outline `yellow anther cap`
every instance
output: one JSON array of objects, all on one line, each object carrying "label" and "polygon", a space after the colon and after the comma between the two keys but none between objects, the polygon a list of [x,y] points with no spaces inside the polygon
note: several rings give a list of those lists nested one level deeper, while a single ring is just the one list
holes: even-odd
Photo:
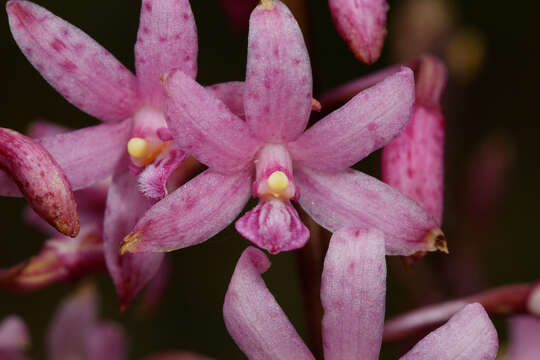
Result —
[{"label": "yellow anther cap", "polygon": [[144,139],[136,137],[129,139],[127,146],[127,149],[130,156],[137,159],[145,158],[148,154],[149,149],[149,145],[147,141]]},{"label": "yellow anther cap", "polygon": [[284,172],[280,171],[276,171],[271,174],[267,180],[267,185],[270,191],[274,193],[280,193],[287,189],[289,185],[289,180],[287,176]]}]

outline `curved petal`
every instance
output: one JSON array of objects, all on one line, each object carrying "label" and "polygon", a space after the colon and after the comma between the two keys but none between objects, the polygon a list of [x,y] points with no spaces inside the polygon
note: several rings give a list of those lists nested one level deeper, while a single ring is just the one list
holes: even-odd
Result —
[{"label": "curved petal", "polygon": [[496,357],[498,349],[498,340],[496,330],[484,309],[480,304],[476,303],[467,306],[462,310],[451,318],[447,323],[429,334],[413,347],[407,354],[400,358],[402,360],[492,360]]},{"label": "curved petal", "polygon": [[122,253],[130,252],[169,251],[191,246],[207,240],[230,224],[240,212],[249,199],[251,178],[248,173],[242,172],[234,176],[226,176],[207,170],[182,186],[174,192],[153,206],[137,223],[130,234],[125,238],[122,247]]},{"label": "curved petal", "polygon": [[209,91],[204,88],[188,76],[179,71],[175,71],[167,76],[164,81],[167,98],[165,104],[165,112],[168,127],[176,142],[180,148],[190,153],[200,161],[217,171],[226,172],[233,172],[247,166],[261,144],[251,134],[245,122],[235,115],[218,99]]},{"label": "curved petal", "polygon": [[294,159],[300,164],[321,171],[339,171],[353,165],[374,151],[386,145],[403,130],[409,121],[414,100],[414,79],[412,71],[408,68],[402,67],[400,71],[390,76],[378,84],[363,91],[358,94],[346,104],[309,128],[298,140],[288,145]]},{"label": "curved petal", "polygon": [[418,251],[433,251],[437,249],[446,251],[446,240],[435,219],[414,201],[387,185],[372,177],[351,169],[335,174],[327,174],[311,172],[306,169],[296,169],[295,178],[302,191],[299,203],[316,222],[332,232],[347,226],[377,228],[385,233],[386,253],[390,255],[410,255]]},{"label": "curved petal", "polygon": [[239,347],[249,359],[267,360],[290,359],[315,359],[312,355],[273,296],[267,288],[261,276],[270,266],[270,261],[261,251],[250,246],[244,251],[237,264],[227,291],[223,307],[223,315],[228,332]]},{"label": "curved petal", "polygon": [[28,328],[22,319],[14,315],[10,315],[2,320],[0,323],[0,349],[4,349],[8,348],[11,349],[24,350],[30,343],[30,334]]},{"label": "curved petal", "polygon": [[374,63],[379,58],[383,45],[384,39],[386,35],[386,15],[388,8],[387,0],[329,0],[329,5],[334,23],[340,35],[348,44],[351,49],[358,59],[368,64]]},{"label": "curved petal", "polygon": [[86,344],[87,348],[87,360],[122,360],[127,359],[127,337],[124,330],[117,324],[112,322],[105,322],[97,325],[91,332]]},{"label": "curved petal", "polygon": [[219,83],[209,86],[205,88],[214,94],[213,95],[223,102],[233,114],[243,119],[245,118],[244,103],[244,90],[245,86],[244,82],[234,81],[230,82]]},{"label": "curved petal", "polygon": [[509,319],[509,344],[508,359],[513,360],[529,360],[540,359],[540,343],[538,340],[540,333],[540,318],[523,315],[518,315]]},{"label": "curved petal", "polygon": [[43,8],[28,1],[16,0],[10,0],[6,5],[11,30],[14,38],[24,54],[32,64],[41,74],[64,98],[83,111],[104,121],[122,120],[131,115],[138,101],[136,91],[136,78],[119,61],[82,31]]},{"label": "curved petal", "polygon": [[135,62],[139,91],[143,98],[155,106],[160,108],[164,96],[163,88],[159,82],[162,75],[174,69],[179,69],[194,79],[197,72],[197,53],[198,49],[196,25],[190,5],[188,0],[142,0],[139,28],[135,48]]},{"label": "curved petal", "polygon": [[151,280],[158,270],[163,258],[163,254],[130,254],[120,257],[120,249],[123,238],[152,205],[151,201],[143,196],[138,190],[136,177],[127,171],[123,171],[114,176],[113,180],[108,192],[104,223],[104,246],[106,265],[115,284],[121,309],[125,310],[132,302],[140,290]]},{"label": "curved petal", "polygon": [[246,80],[246,87],[244,98],[247,122],[255,135],[265,141],[270,142],[290,141],[296,139],[306,127],[311,110],[312,102],[312,77],[309,57],[300,28],[287,7],[279,1],[266,1],[257,6],[251,15],[248,42],[248,50]]},{"label": "curved petal", "polygon": [[162,152],[154,162],[144,168],[144,169],[138,178],[139,191],[149,198],[160,200],[168,194],[167,183],[171,175],[188,158],[188,154],[182,151],[173,145],[169,147],[166,151]]},{"label": "curved petal", "polygon": [[44,219],[59,231],[69,236],[76,236],[79,231],[79,216],[72,188],[59,165],[41,145],[29,138],[13,130],[0,128],[0,168],[4,170],[10,175],[33,209]]},{"label": "curved petal", "polygon": [[384,236],[379,230],[369,229],[343,228],[333,234],[325,259],[321,287],[321,299],[324,310],[324,315],[322,323],[324,354],[326,360],[339,359],[378,359],[382,341],[385,310],[386,272]]}]

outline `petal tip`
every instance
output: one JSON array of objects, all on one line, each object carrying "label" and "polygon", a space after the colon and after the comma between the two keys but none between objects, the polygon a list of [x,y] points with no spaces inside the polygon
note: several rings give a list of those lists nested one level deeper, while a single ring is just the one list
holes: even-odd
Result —
[{"label": "petal tip", "polygon": [[444,234],[441,229],[437,228],[438,229],[433,229],[429,231],[425,238],[427,242],[430,251],[434,251],[438,250],[449,255],[449,251],[447,245],[447,240]]},{"label": "petal tip", "polygon": [[275,6],[273,0],[261,0],[259,6],[266,10],[273,10]]}]

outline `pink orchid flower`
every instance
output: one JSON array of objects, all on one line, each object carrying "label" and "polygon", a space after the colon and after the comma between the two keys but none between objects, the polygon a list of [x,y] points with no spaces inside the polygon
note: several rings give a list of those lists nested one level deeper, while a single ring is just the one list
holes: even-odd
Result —
[{"label": "pink orchid flower", "polygon": [[[114,174],[108,195],[104,223],[104,237],[107,266],[117,288],[122,308],[129,305],[139,290],[154,276],[162,260],[163,254],[130,255],[120,258],[118,252],[123,236],[130,231],[138,219],[155,201],[167,194],[167,182],[172,172],[181,165],[177,179],[181,183],[193,170],[193,161],[184,162],[189,156],[175,145],[167,128],[161,108],[165,95],[159,80],[162,74],[177,67],[193,79],[197,70],[197,39],[195,23],[188,0],[143,0],[139,28],[135,47],[136,77],[106,50],[79,29],[37,5],[24,0],[11,0],[6,5],[13,37],[27,58],[49,83],[69,101],[80,109],[107,123],[40,139],[42,145],[58,163],[66,175],[74,190],[84,188]],[[209,88],[225,101],[234,100],[239,84],[231,83]],[[9,180],[0,178],[0,195],[12,186]]]},{"label": "pink orchid flower", "polygon": [[155,205],[141,218],[123,244],[121,252],[171,251],[203,242],[231,223],[249,200],[250,191],[259,200],[259,204],[236,222],[236,229],[246,238],[272,253],[300,248],[308,241],[309,233],[290,201],[295,200],[320,224],[331,231],[350,225],[368,225],[385,231],[388,254],[408,255],[421,250],[430,251],[445,247],[445,239],[435,219],[415,202],[387,185],[360,172],[348,168],[372,152],[384,146],[402,131],[409,119],[414,97],[413,72],[405,67],[400,67],[384,80],[357,95],[345,105],[305,131],[312,106],[312,78],[308,54],[298,25],[286,6],[278,0],[258,5],[251,15],[244,100],[245,121],[229,110],[225,104],[183,72],[175,70],[163,79],[166,93],[165,109],[169,131],[177,144],[210,168]]},{"label": "pink orchid flower", "polygon": [[[325,260],[322,277],[321,296],[324,313],[322,324],[324,359],[378,359],[381,346],[384,322],[386,282],[384,235],[378,230],[360,230],[353,228],[345,228],[333,233]],[[268,259],[259,249],[249,248],[242,254],[233,275],[225,299],[223,311],[225,322],[230,335],[249,359],[315,359],[299,336],[279,305],[266,286],[261,276],[271,265]],[[481,304],[474,303],[467,306],[455,315],[444,325],[429,334],[400,359],[429,360],[493,360],[497,354],[498,346],[497,332]]]}]

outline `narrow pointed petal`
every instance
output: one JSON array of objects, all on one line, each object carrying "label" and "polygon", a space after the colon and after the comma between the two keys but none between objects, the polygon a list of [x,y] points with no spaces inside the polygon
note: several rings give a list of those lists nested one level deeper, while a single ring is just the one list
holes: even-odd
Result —
[{"label": "narrow pointed petal", "polygon": [[112,322],[99,323],[91,332],[86,344],[87,348],[87,360],[122,360],[127,359],[127,337],[124,330],[117,324]]},{"label": "narrow pointed petal", "polygon": [[223,309],[224,320],[229,333],[235,342],[249,359],[269,360],[288,359],[315,359],[312,355],[265,284],[261,276],[270,266],[270,261],[261,251],[250,246],[244,251],[237,264],[226,294]]},{"label": "narrow pointed petal", "polygon": [[244,92],[245,86],[244,82],[225,82],[216,84],[206,87],[211,93],[225,104],[232,113],[241,118],[245,120],[244,99]]},{"label": "narrow pointed petal", "polygon": [[398,191],[374,178],[357,171],[351,169],[335,174],[327,174],[312,172],[306,169],[300,169],[295,174],[295,178],[302,191],[300,199],[300,204],[316,222],[332,232],[347,226],[376,228],[384,232],[385,238],[387,255],[410,255],[418,251],[432,251],[437,250],[446,251],[446,240],[436,221],[431,215],[415,202]]},{"label": "narrow pointed petal", "polygon": [[353,165],[374,151],[386,145],[402,131],[409,121],[414,100],[414,79],[412,71],[408,68],[402,66],[401,70],[377,84],[359,93],[346,104],[323,119],[310,128],[297,140],[289,144],[289,149],[294,159],[300,164],[321,171],[332,172],[342,170]]},{"label": "narrow pointed petal", "polygon": [[12,315],[7,317],[0,322],[0,349],[4,349],[8,348],[13,349],[24,350],[30,343],[30,334],[28,329],[26,325],[22,319],[14,315]]},{"label": "narrow pointed petal", "polygon": [[121,252],[158,252],[175,250],[194,245],[207,240],[233,222],[249,199],[251,178],[247,172],[241,172],[233,176],[225,176],[208,170],[193,179],[153,206],[137,223],[128,236],[124,240]]},{"label": "narrow pointed petal", "polygon": [[47,333],[48,335],[46,341],[50,359],[59,360],[68,360],[84,358],[86,354],[86,342],[96,324],[97,312],[97,301],[94,287],[87,285],[78,290],[75,294],[64,300],[56,312]]},{"label": "narrow pointed petal", "polygon": [[508,360],[529,360],[540,359],[540,343],[538,339],[540,335],[540,318],[530,316],[521,315],[510,318],[509,323],[509,341]]},{"label": "narrow pointed petal", "polygon": [[309,231],[300,219],[297,212],[288,200],[270,198],[268,199],[261,199],[256,207],[252,209],[239,219],[235,224],[237,231],[244,237],[272,254],[276,254],[283,251],[289,251],[303,247],[309,239]]},{"label": "narrow pointed petal", "polygon": [[159,81],[162,75],[177,68],[194,79],[197,72],[197,53],[198,49],[197,34],[194,17],[188,0],[142,0],[139,28],[135,48],[135,62],[139,91],[145,100],[157,107],[161,107],[164,95],[163,88]]},{"label": "narrow pointed petal", "polygon": [[267,142],[277,142],[290,141],[296,139],[306,127],[312,107],[312,77],[309,57],[300,28],[288,8],[279,1],[266,1],[255,8],[251,15],[248,42],[248,52],[244,100],[247,122],[255,135]]},{"label": "narrow pointed petal", "polygon": [[180,148],[190,153],[201,162],[218,171],[231,173],[247,166],[261,144],[251,134],[247,124],[229,110],[225,104],[191,78],[179,71],[175,71],[167,76],[164,81],[167,98],[165,105],[165,112],[168,127],[176,142]]},{"label": "narrow pointed petal", "polygon": [[412,348],[407,354],[399,359],[403,360],[492,360],[496,357],[498,349],[498,340],[496,330],[484,309],[480,304],[476,303],[467,306],[462,310],[451,318],[447,323],[429,334]]},{"label": "narrow pointed petal", "polygon": [[38,214],[59,231],[69,236],[76,236],[79,231],[79,217],[77,211],[77,206],[71,186],[59,165],[41,145],[29,138],[13,130],[0,128],[0,167],[10,175],[32,207]]},{"label": "narrow pointed petal", "polygon": [[27,135],[32,138],[36,139],[45,137],[52,136],[70,131],[70,129],[52,122],[41,120],[37,120],[30,123],[28,128]]},{"label": "narrow pointed petal", "polygon": [[167,182],[172,173],[180,166],[189,155],[173,145],[173,148],[151,164],[147,166],[139,176],[138,181],[139,190],[146,196],[153,199],[163,199],[168,193]]},{"label": "narrow pointed petal", "polygon": [[28,1],[14,0],[8,2],[6,6],[11,30],[14,38],[24,54],[32,64],[41,74],[64,98],[83,111],[95,117],[104,121],[122,120],[129,117],[137,104],[136,83],[135,77],[113,56],[82,31],[43,8]]},{"label": "narrow pointed petal", "polygon": [[372,64],[379,58],[383,45],[384,39],[386,35],[386,14],[388,10],[387,0],[329,0],[329,5],[333,20],[338,32],[347,43],[358,59],[367,64]]},{"label": "narrow pointed petal", "polygon": [[384,322],[386,282],[385,244],[383,232],[373,229],[359,229],[350,227],[338,230],[333,234],[325,259],[321,287],[321,299],[324,310],[324,315],[322,323],[324,354],[326,360],[339,359],[378,359],[381,346]]},{"label": "narrow pointed petal", "polygon": [[123,311],[130,305],[140,290],[151,280],[158,270],[163,258],[163,254],[136,254],[120,255],[120,249],[123,238],[152,205],[152,201],[138,192],[137,185],[137,178],[127,171],[123,171],[114,177],[108,193],[104,224],[104,248],[107,267],[116,287],[120,307]]}]

